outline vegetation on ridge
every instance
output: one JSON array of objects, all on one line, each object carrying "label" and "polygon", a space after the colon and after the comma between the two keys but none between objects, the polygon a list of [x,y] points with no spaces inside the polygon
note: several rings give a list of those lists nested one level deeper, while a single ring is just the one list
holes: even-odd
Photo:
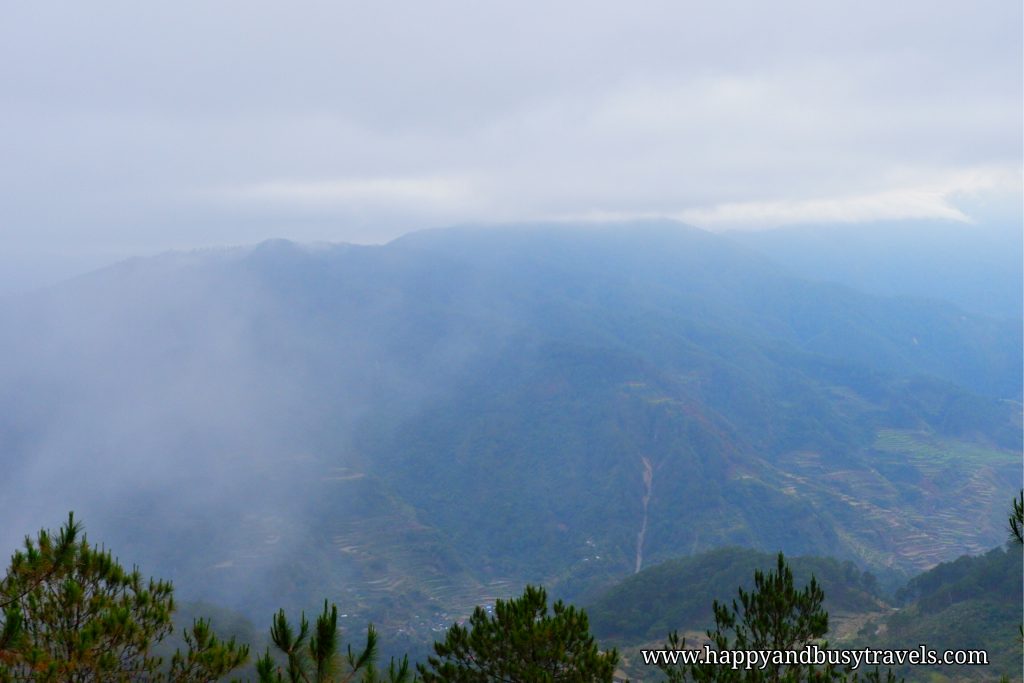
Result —
[{"label": "vegetation on ridge", "polygon": [[[42,531],[15,554],[0,586],[0,681],[36,683],[123,681],[165,681],[169,683],[214,683],[235,674],[248,658],[249,646],[217,637],[206,620],[199,619],[182,634],[186,647],[165,661],[153,652],[168,635],[175,606],[169,582],[142,579],[137,569],[127,573],[108,551],[92,548],[71,516],[57,533]],[[453,623],[442,641],[434,643],[434,655],[413,667],[407,658],[391,661],[386,671],[377,670],[377,631],[370,625],[363,648],[342,650],[337,607],[326,602],[312,626],[303,613],[295,627],[282,610],[273,617],[270,634],[272,644],[255,663],[259,683],[415,683],[490,683],[496,681],[608,683],[618,676],[619,652],[599,648],[585,611],[557,600],[549,614],[545,589],[528,586],[521,597],[477,608],[466,624]],[[1012,547],[938,566],[909,582],[898,596],[911,605],[886,617],[885,647],[905,648],[908,628],[932,649],[981,648],[991,653],[993,670],[1012,671],[1021,650],[1002,617],[993,621],[981,642],[967,642],[965,627],[972,617],[960,607],[1001,602],[1019,614],[1022,553],[1016,535]],[[821,568],[842,596],[835,601],[848,607],[858,600],[878,600],[873,578],[837,561],[801,557],[796,562],[812,574],[803,588],[780,552],[771,571],[754,570],[751,590],[740,586],[737,600],[712,602],[714,626],[705,632],[715,650],[795,650],[813,642],[825,649],[829,623],[824,591],[814,572]],[[670,681],[897,681],[893,671],[854,671],[842,666],[777,665],[749,670],[703,664],[676,666],[663,661],[659,667]],[[761,560],[760,554],[728,548],[702,558],[706,561]],[[680,598],[635,576],[630,590],[657,592],[665,604]],[[943,621],[956,624],[958,639],[948,641],[928,628]],[[876,636],[858,645],[878,648],[881,631],[869,623],[860,636]],[[673,628],[664,647],[674,651],[687,645]],[[683,587],[707,599],[699,581]],[[929,668],[904,668],[901,673],[916,677]],[[930,669],[939,681],[951,668]],[[666,565],[664,571],[680,576],[680,566]],[[1019,516],[1016,498],[1009,528]],[[986,677],[991,669],[975,668],[972,673]],[[1014,641],[1013,648],[1002,648],[1003,641]]]}]

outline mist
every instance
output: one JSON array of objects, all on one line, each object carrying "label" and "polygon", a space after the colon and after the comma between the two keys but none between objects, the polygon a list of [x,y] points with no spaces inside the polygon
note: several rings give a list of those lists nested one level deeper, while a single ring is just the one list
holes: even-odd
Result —
[{"label": "mist", "polygon": [[[179,253],[131,261],[3,303],[0,347],[5,474],[0,492],[13,515],[5,521],[0,547],[12,551],[23,535],[43,526],[54,528],[73,510],[91,536],[150,571],[183,580],[197,596],[228,604],[250,604],[265,576],[295,562],[296,539],[306,539],[313,509],[323,505],[324,481],[356,481],[367,468],[354,443],[354,431],[370,411],[384,404],[396,420],[442,390],[438,370],[456,377],[478,352],[476,339],[450,321],[440,321],[423,348],[420,338],[380,335],[380,321],[402,324],[419,334],[407,290],[360,286],[359,279],[341,270],[328,291],[309,290],[307,268],[319,258],[343,255],[352,247],[307,247],[277,240],[256,247]],[[350,518],[352,501],[340,495],[329,501],[332,517]]]},{"label": "mist", "polygon": [[887,588],[964,554],[982,554],[1005,542],[1006,506],[1021,484],[1023,300],[1021,3],[885,2],[619,3],[400,2],[386,9],[359,3],[181,2],[161,7],[101,1],[84,6],[12,3],[0,24],[0,495],[0,558],[40,528],[56,529],[72,510],[92,540],[148,575],[174,580],[179,599],[234,610],[262,627],[272,613],[337,602],[346,630],[377,624],[390,653],[422,653],[449,624],[532,583],[580,604],[654,565],[732,547],[758,553],[817,556],[878,575]]},{"label": "mist", "polygon": [[963,199],[994,198],[1020,206],[1021,7],[999,1],[966,7],[956,2],[840,3],[825,7],[795,0],[766,8],[731,2],[709,6],[661,1],[628,10],[608,1],[543,9],[543,20],[517,2],[488,5],[451,0],[429,8],[404,1],[394,13],[348,3],[309,2],[291,12],[267,2],[228,3],[216,8],[188,1],[157,9],[105,2],[88,7],[11,6],[0,29],[0,194],[0,291],[23,291],[128,258],[178,249],[257,243],[269,238],[380,244],[415,230],[461,223],[670,217],[708,229],[760,229],[786,224],[899,220],[978,220]]}]

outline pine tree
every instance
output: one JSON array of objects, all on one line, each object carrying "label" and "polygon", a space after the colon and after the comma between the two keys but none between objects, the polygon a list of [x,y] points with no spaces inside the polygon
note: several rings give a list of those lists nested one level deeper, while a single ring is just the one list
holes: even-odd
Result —
[{"label": "pine tree", "polygon": [[[213,683],[229,676],[231,672],[244,664],[248,656],[248,645],[238,645],[233,638],[227,641],[220,640],[211,628],[209,620],[197,619],[191,628],[184,631],[183,635],[187,648],[184,654],[179,650],[172,656],[167,683]],[[163,680],[162,676],[157,680]]]},{"label": "pine tree", "polygon": [[[828,643],[821,640],[828,631],[828,613],[823,609],[824,593],[813,576],[808,585],[799,590],[795,587],[792,572],[780,552],[774,572],[755,571],[755,587],[751,593],[740,587],[737,599],[728,604],[713,602],[715,629],[706,633],[718,652],[726,651],[777,650],[781,651],[800,650],[815,641],[824,650]],[[734,669],[728,665],[702,663],[686,667],[658,664],[671,683],[696,682],[742,682],[746,683],[777,682],[796,683],[806,681],[865,681],[869,683],[896,683],[896,678],[890,671],[883,674],[878,670],[867,672],[862,679],[859,673],[843,671],[831,666],[769,664],[765,669]],[[665,649],[677,650],[685,647],[685,641],[674,632],[669,635]]]},{"label": "pine tree", "polygon": [[167,669],[160,658],[152,654],[152,649],[172,631],[173,589],[169,582],[151,579],[145,581],[138,569],[125,570],[109,551],[91,546],[71,514],[67,522],[56,535],[43,529],[35,541],[26,537],[24,550],[14,553],[8,571],[0,583],[0,605],[5,609],[0,639],[0,681],[111,683],[119,681],[194,683],[217,680],[245,662],[249,649],[232,641],[219,641],[206,622],[198,621],[185,636],[189,651],[176,653]]},{"label": "pine tree", "polygon": [[274,616],[271,628],[271,639],[283,663],[277,664],[268,649],[257,662],[258,683],[346,683],[356,681],[364,683],[412,683],[413,678],[407,657],[397,663],[393,658],[386,673],[382,674],[376,669],[377,635],[372,625],[368,626],[366,644],[360,652],[354,651],[349,645],[345,655],[341,656],[337,606],[324,602],[323,611],[317,618],[312,632],[304,613],[300,615],[298,630],[293,627],[282,609]]},{"label": "pine tree", "polygon": [[1011,513],[1008,519],[1011,539],[1019,545],[1024,545],[1024,489],[1022,489],[1018,497],[1013,498]]},{"label": "pine tree", "polygon": [[[739,588],[739,603],[734,599],[730,605],[714,602],[713,607],[716,629],[708,634],[718,650],[798,650],[823,637],[828,629],[828,613],[823,609],[824,593],[813,576],[809,584],[801,590],[796,589],[791,570],[785,561],[783,554],[779,552],[776,571],[772,572],[755,571],[755,588],[751,593]],[[745,681],[781,681],[832,680],[836,677],[831,669],[797,665],[790,667],[771,665]],[[725,670],[735,673],[731,668],[716,666],[704,666],[695,671],[696,680],[722,680],[717,677]]]},{"label": "pine tree", "polygon": [[445,640],[434,644],[435,655],[428,658],[428,665],[417,665],[419,673],[425,683],[492,683],[496,682],[571,683],[611,682],[618,660],[617,651],[601,652],[590,632],[586,612],[557,601],[549,615],[546,591],[542,588],[528,586],[521,598],[496,601],[493,616],[478,606],[470,618],[468,628],[455,624],[448,631]]},{"label": "pine tree", "polygon": [[[1024,489],[1022,489],[1018,497],[1015,497],[1012,502],[1011,514],[1008,518],[1011,542],[1019,546],[1024,546]],[[1024,621],[1018,627],[1020,641],[1024,643]]]},{"label": "pine tree", "polygon": [[26,553],[16,553],[12,559],[11,569],[0,582],[0,611],[3,615],[3,621],[0,627],[0,672],[3,664],[13,662],[16,656],[15,647],[22,644],[24,635],[23,617],[20,608],[20,601],[29,592],[68,567],[76,541],[81,531],[81,524],[74,521],[74,515],[70,512],[67,524],[61,528],[56,538],[46,531],[41,532],[36,545],[31,545],[26,538]]}]

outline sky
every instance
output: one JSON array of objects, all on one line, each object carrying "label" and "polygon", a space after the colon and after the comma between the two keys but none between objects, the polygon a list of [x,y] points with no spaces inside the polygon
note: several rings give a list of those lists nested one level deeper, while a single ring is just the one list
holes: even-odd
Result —
[{"label": "sky", "polygon": [[756,229],[788,224],[924,219],[976,224],[997,207],[1020,209],[1022,149],[1022,9],[1013,0],[865,2],[528,2],[418,1],[398,2],[50,2],[0,4],[0,294],[35,287],[130,256],[283,237],[301,241],[383,242],[413,230],[459,223],[671,217],[711,230]]}]

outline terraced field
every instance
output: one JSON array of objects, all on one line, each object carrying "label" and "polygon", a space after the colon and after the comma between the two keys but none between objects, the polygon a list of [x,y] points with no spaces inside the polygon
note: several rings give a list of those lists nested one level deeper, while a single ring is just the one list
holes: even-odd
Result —
[{"label": "terraced field", "polygon": [[[832,466],[828,453],[796,452],[779,460],[783,478],[790,483],[783,490],[812,496],[827,511],[844,522],[835,527],[851,545],[861,548],[865,562],[922,570],[965,553],[982,553],[1002,540],[1005,509],[1019,482],[1021,453],[914,431],[880,429],[872,446],[857,457],[864,466],[847,468]],[[877,550],[879,539],[886,539],[889,545],[884,555]]]}]

